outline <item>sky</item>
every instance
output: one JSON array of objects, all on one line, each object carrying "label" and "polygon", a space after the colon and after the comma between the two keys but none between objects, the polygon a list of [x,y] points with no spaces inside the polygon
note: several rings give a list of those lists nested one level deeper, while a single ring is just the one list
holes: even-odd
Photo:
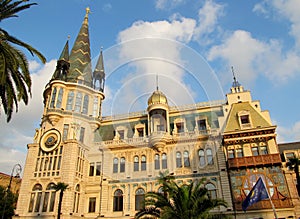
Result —
[{"label": "sky", "polygon": [[92,64],[96,62],[101,49],[103,50],[106,76],[105,97],[102,107],[103,115],[111,115],[146,110],[148,98],[157,86],[168,98],[170,105],[183,105],[206,101],[225,100],[225,96],[230,90],[233,80],[233,73],[245,90],[250,90],[254,100],[260,100],[262,110],[269,110],[273,125],[277,126],[277,142],[282,143],[300,141],[300,103],[299,99],[300,89],[300,0],[262,0],[258,1],[222,0],[129,0],[125,1],[115,0],[35,0],[37,4],[22,12],[15,18],[11,18],[1,22],[0,26],[12,35],[38,49],[47,59],[46,64],[42,64],[37,58],[24,51],[29,61],[32,80],[32,97],[28,105],[20,104],[17,114],[14,111],[12,120],[8,123],[2,110],[0,116],[0,172],[10,174],[14,165],[18,163],[24,167],[27,150],[27,144],[32,143],[35,129],[39,127],[43,111],[43,90],[55,70],[56,62],[69,36],[69,46],[72,47],[83,21],[88,6],[90,8],[89,25]]}]

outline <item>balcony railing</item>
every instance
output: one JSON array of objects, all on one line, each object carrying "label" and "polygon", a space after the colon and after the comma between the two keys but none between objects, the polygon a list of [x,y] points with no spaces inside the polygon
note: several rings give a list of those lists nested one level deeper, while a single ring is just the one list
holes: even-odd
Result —
[{"label": "balcony railing", "polygon": [[[276,209],[283,208],[288,208],[293,207],[293,205],[291,199],[287,198],[285,199],[272,199],[273,204]],[[262,200],[252,205],[248,208],[247,207],[247,211],[250,210],[267,209],[272,209],[272,206],[270,201],[268,200]],[[236,202],[234,203],[236,210],[241,211],[242,211],[242,203],[240,202]]]},{"label": "balcony railing", "polygon": [[231,168],[247,167],[252,166],[264,165],[277,163],[281,163],[281,159],[280,154],[266,154],[268,155],[249,156],[248,157],[232,158],[228,159],[228,167]]}]

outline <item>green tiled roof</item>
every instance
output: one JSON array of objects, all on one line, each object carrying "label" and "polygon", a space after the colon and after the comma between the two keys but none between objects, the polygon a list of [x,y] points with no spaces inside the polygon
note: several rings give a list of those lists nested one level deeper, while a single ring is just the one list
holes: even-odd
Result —
[{"label": "green tiled roof", "polygon": [[243,102],[241,103],[237,103],[233,104],[230,112],[228,118],[225,130],[223,131],[226,132],[230,132],[238,130],[242,130],[241,129],[238,118],[238,113],[242,111],[247,111],[249,112],[253,128],[259,127],[262,128],[272,126],[263,116],[260,112],[259,112],[248,102]]}]

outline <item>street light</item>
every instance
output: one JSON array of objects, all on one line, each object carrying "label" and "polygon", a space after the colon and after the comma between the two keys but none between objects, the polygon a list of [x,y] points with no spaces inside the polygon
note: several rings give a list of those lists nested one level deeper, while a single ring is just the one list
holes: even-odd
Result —
[{"label": "street light", "polygon": [[102,200],[102,196],[103,184],[103,174],[104,158],[104,150],[101,148],[99,148],[99,152],[100,150],[102,154],[101,169],[100,182],[100,193],[99,208],[99,213],[98,217],[101,217]]},{"label": "street light", "polygon": [[[11,172],[9,184],[5,193],[4,202],[4,206],[2,215],[2,219],[4,219],[5,212],[6,208],[7,196],[9,194],[11,186],[12,180],[13,177],[18,178],[20,177],[20,173],[22,172],[22,168],[20,164],[15,164],[12,169],[12,172]],[[14,174],[15,171],[15,176],[13,176]]]}]

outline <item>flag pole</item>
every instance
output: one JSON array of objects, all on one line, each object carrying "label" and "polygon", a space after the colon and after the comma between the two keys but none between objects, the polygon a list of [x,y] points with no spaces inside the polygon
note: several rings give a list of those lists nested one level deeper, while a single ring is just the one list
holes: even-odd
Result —
[{"label": "flag pole", "polygon": [[269,194],[269,191],[263,179],[262,180],[264,185],[266,189],[268,197],[270,201],[273,211],[275,219],[279,219],[278,218],[276,211],[276,210],[273,203]]}]

